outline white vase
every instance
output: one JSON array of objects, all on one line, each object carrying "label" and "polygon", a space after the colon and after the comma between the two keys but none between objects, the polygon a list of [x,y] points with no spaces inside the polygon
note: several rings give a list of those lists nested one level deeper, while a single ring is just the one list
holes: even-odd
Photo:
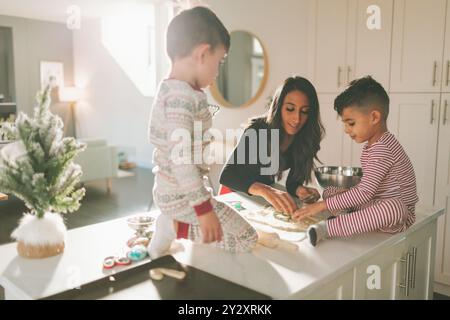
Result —
[{"label": "white vase", "polygon": [[42,218],[38,218],[36,215],[30,214],[25,214],[20,221],[19,225],[13,232],[11,237],[17,241],[17,249],[19,254],[23,257],[35,259],[44,258],[60,254],[64,251],[67,229],[62,218],[59,214],[47,212]]}]

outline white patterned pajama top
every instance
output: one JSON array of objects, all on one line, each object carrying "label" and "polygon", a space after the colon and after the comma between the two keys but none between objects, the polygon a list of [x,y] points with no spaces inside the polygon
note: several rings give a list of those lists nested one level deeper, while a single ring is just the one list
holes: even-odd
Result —
[{"label": "white patterned pajama top", "polygon": [[[212,117],[204,92],[193,88],[186,82],[174,79],[163,80],[154,101],[150,119],[149,134],[150,141],[154,147],[153,159],[155,179],[153,191],[154,201],[163,214],[168,215],[177,221],[189,225],[185,237],[195,241],[201,241],[201,233],[197,216],[213,210],[220,220],[223,232],[223,240],[217,246],[231,252],[247,252],[251,250],[257,241],[257,234],[253,227],[235,211],[225,204],[217,201],[213,198],[210,190],[205,186],[205,182],[208,178],[209,169],[207,165],[203,164],[203,151],[209,142],[202,139],[205,133],[212,127]],[[181,159],[187,160],[180,163]]]}]

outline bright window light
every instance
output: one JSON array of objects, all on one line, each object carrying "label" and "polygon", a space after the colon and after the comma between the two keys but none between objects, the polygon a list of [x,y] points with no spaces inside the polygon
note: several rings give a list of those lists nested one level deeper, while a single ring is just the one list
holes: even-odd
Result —
[{"label": "bright window light", "polygon": [[129,4],[118,7],[115,14],[102,18],[102,43],[125,73],[144,96],[154,96],[156,89],[156,68],[155,45],[155,8],[153,4]]},{"label": "bright window light", "polygon": [[263,56],[263,50],[261,45],[258,39],[254,38],[253,39],[253,55],[258,56]]}]

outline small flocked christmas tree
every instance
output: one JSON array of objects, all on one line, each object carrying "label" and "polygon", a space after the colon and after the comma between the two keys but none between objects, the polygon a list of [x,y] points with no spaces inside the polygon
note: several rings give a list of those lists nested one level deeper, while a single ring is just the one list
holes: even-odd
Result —
[{"label": "small flocked christmas tree", "polygon": [[[77,188],[82,172],[80,166],[74,164],[73,160],[78,153],[84,150],[85,145],[72,138],[63,138],[63,124],[61,119],[49,111],[51,86],[49,85],[36,96],[38,104],[34,111],[34,117],[30,118],[25,113],[20,113],[14,126],[10,125],[3,126],[4,134],[16,141],[0,149],[0,191],[12,194],[23,200],[30,212],[24,216],[18,228],[11,235],[19,241],[27,237],[25,233],[33,232],[31,221],[36,220],[43,220],[48,215],[57,216],[53,213],[64,213],[76,211],[79,207],[85,192],[84,188]],[[43,241],[37,241],[37,245],[48,245],[55,244],[55,237],[53,240]],[[48,226],[34,232],[48,232]],[[38,238],[46,236],[37,234]],[[60,233],[65,233],[65,227]],[[61,218],[59,224],[63,223]]]}]

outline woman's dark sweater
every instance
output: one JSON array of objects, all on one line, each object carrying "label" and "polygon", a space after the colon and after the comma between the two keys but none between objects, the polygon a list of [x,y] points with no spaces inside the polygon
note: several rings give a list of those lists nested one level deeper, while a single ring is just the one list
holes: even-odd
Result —
[{"label": "woman's dark sweater", "polygon": [[[266,164],[262,163],[259,153],[261,132],[265,129],[270,137],[270,132],[269,127],[264,118],[260,118],[255,120],[244,132],[240,140],[238,145],[235,149],[221,172],[220,181],[221,184],[234,190],[247,193],[251,185],[256,182],[262,183],[268,185],[272,185],[275,181],[276,174],[272,175],[265,175],[261,174],[261,168],[270,167],[270,163]],[[286,189],[290,195],[297,197],[295,193],[298,186],[304,183],[296,180],[293,175],[292,164],[293,164],[292,149],[288,148],[283,154],[278,150],[279,156],[279,165],[280,171],[291,169],[286,181]],[[257,145],[252,147],[256,149],[257,154],[250,158],[250,144],[248,143],[249,129],[253,129],[256,131]],[[238,156],[238,149],[243,148],[245,144],[245,164],[238,164],[237,160]],[[267,145],[268,152],[271,146]],[[266,151],[266,155],[271,154]]]}]

